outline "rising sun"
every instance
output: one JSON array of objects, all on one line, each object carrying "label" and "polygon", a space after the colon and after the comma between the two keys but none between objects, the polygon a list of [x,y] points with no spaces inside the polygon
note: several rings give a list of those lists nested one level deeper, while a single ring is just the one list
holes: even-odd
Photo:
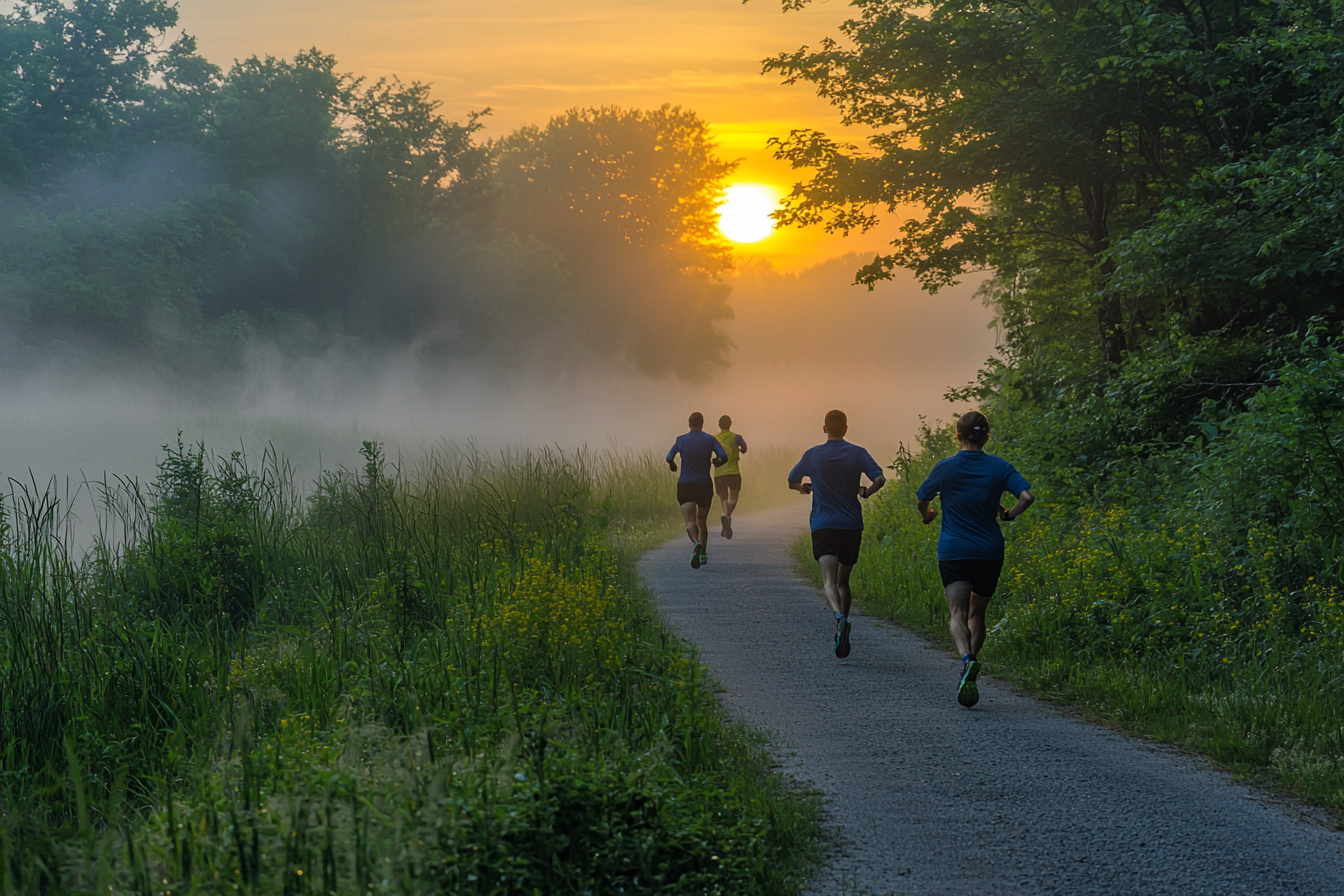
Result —
[{"label": "rising sun", "polygon": [[777,209],[776,193],[770,188],[752,184],[740,184],[726,188],[724,201],[719,205],[719,229],[730,240],[741,243],[754,243],[763,240],[773,232],[775,222],[769,215]]}]

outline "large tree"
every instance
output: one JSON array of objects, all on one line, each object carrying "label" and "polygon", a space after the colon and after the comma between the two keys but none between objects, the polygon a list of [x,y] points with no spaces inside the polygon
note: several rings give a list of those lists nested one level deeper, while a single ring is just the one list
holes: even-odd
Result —
[{"label": "large tree", "polygon": [[147,99],[158,89],[154,83],[163,35],[178,21],[176,8],[163,0],[19,0],[0,26],[0,182],[10,186],[45,186],[75,165],[106,164],[110,157],[125,153],[121,138],[133,132],[130,126],[142,116]]},{"label": "large tree", "polygon": [[1117,365],[1148,312],[1140,303],[1127,315],[1125,294],[1111,287],[1117,243],[1154,220],[1158,210],[1191,192],[1191,178],[1206,167],[1252,154],[1267,132],[1317,99],[1283,68],[1264,32],[1323,15],[1325,4],[1290,0],[1162,0],[1142,5],[1123,0],[1064,3],[1048,0],[855,0],[860,15],[842,26],[842,37],[767,61],[766,68],[794,81],[809,81],[841,110],[843,122],[872,130],[866,151],[812,131],[796,131],[778,144],[779,156],[816,174],[794,191],[783,219],[846,231],[875,223],[874,207],[923,206],[925,217],[907,223],[890,251],[859,271],[859,282],[873,283],[899,266],[910,268],[933,290],[970,270],[988,268],[998,273],[998,293],[1011,304],[1030,280],[1043,307],[1022,309],[1021,321],[1090,316],[1103,361]]},{"label": "large tree", "polygon": [[704,122],[691,111],[665,105],[657,110],[573,109],[540,127],[524,127],[499,144],[499,171],[507,192],[502,219],[504,226],[520,234],[534,237],[562,251],[573,275],[572,288],[582,308],[583,338],[608,355],[624,354],[644,372],[701,379],[723,366],[731,343],[715,324],[732,316],[726,301],[730,289],[719,278],[731,265],[731,252],[717,230],[716,206],[722,195],[722,181],[734,165],[718,158]]}]

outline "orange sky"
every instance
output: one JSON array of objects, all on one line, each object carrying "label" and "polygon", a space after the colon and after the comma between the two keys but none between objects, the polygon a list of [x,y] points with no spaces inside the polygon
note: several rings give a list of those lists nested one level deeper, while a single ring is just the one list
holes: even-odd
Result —
[{"label": "orange sky", "polygon": [[[448,116],[460,119],[467,111],[493,108],[487,132],[496,137],[527,123],[541,123],[570,106],[654,107],[668,101],[695,110],[712,126],[724,157],[743,160],[731,182],[763,183],[786,191],[795,174],[769,156],[765,140],[801,126],[841,133],[836,112],[805,86],[786,87],[760,72],[762,58],[817,43],[853,12],[845,3],[822,0],[799,12],[782,13],[777,0],[603,0],[379,0],[179,0],[182,28],[197,36],[202,53],[219,65],[254,54],[289,56],[310,45],[337,56],[345,70],[371,77],[390,75],[431,83]],[[843,240],[816,229],[782,231],[741,251],[766,257],[781,268],[797,268],[847,251],[877,251],[889,240],[898,222],[890,221],[880,231]]]}]

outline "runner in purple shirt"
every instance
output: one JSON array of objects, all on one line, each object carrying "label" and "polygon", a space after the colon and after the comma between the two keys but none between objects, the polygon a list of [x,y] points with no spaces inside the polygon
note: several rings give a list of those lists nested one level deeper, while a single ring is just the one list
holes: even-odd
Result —
[{"label": "runner in purple shirt", "polygon": [[688,419],[690,431],[678,437],[665,458],[672,472],[679,470],[673,458],[680,454],[682,463],[677,492],[677,500],[683,513],[687,533],[694,545],[691,565],[694,570],[707,564],[705,545],[708,539],[707,517],[714,497],[714,486],[710,475],[711,465],[719,467],[728,461],[728,455],[715,437],[703,432],[704,414],[695,411]]}]

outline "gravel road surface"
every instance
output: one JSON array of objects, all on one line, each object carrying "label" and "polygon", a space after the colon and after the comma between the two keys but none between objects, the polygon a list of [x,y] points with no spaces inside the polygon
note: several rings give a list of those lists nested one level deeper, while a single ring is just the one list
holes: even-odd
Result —
[{"label": "gravel road surface", "polygon": [[639,568],[671,626],[694,643],[724,691],[725,702],[739,718],[770,731],[784,767],[823,792],[840,844],[810,892],[851,894],[1344,894],[1344,838],[1299,809],[1232,781],[1199,760],[1085,723],[982,675],[980,705],[967,711],[956,704],[957,660],[911,633],[856,612],[851,656],[842,662],[832,656],[833,618],[817,588],[791,571],[787,548],[806,523],[807,501],[737,519],[733,540],[721,539],[714,524],[707,568],[691,570],[689,541],[677,539],[644,555]]}]

